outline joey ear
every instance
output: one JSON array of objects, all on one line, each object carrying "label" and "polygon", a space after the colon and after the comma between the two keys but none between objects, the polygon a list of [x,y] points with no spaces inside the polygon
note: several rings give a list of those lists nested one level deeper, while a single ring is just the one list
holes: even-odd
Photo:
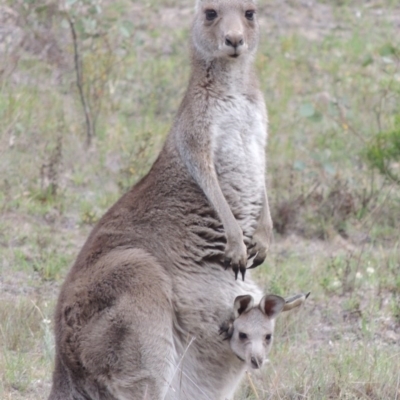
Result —
[{"label": "joey ear", "polygon": [[285,299],[279,296],[275,295],[265,295],[261,300],[259,306],[262,312],[272,319],[276,318],[277,315],[284,309],[285,303]]},{"label": "joey ear", "polygon": [[241,295],[243,296],[238,296],[235,298],[234,305],[234,314],[235,318],[238,318],[242,313],[247,311],[251,309],[252,308],[254,304],[254,300],[252,296],[250,295]]},{"label": "joey ear", "polygon": [[299,294],[286,299],[285,300],[285,305],[283,309],[283,311],[288,311],[299,306],[304,303],[307,298],[309,297],[310,293],[309,291],[308,293],[304,294]]},{"label": "joey ear", "polygon": [[233,326],[233,320],[229,320],[222,323],[219,330],[219,335],[221,335],[223,336],[223,340],[227,340],[232,338],[234,329]]}]

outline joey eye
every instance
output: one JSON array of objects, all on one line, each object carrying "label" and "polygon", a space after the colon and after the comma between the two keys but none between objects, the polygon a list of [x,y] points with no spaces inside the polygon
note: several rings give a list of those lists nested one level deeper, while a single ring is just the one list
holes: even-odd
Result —
[{"label": "joey eye", "polygon": [[206,20],[211,21],[212,21],[217,18],[218,15],[216,11],[211,9],[205,11],[206,19]]},{"label": "joey eye", "polygon": [[271,334],[267,334],[265,338],[267,341],[270,341],[272,336]]},{"label": "joey eye", "polygon": [[254,17],[255,11],[253,10],[249,10],[245,12],[245,16],[246,18],[247,19],[251,21],[255,20],[254,19]]},{"label": "joey eye", "polygon": [[243,333],[244,332],[239,332],[239,338],[243,340],[247,339],[248,338],[247,334]]}]

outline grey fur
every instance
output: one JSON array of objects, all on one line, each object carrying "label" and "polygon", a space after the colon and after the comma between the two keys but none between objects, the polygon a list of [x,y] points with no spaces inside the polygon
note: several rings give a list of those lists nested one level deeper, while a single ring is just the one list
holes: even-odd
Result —
[{"label": "grey fur", "polygon": [[[267,119],[264,101],[252,68],[252,62],[258,42],[258,22],[246,19],[245,11],[255,9],[255,2],[238,0],[199,0],[192,30],[192,72],[188,88],[163,149],[149,173],[105,214],[91,233],[61,288],[55,316],[56,358],[50,400],[133,400],[226,399],[232,396],[243,371],[243,364],[231,350],[229,342],[217,334],[221,322],[229,320],[234,300],[238,295],[251,294],[258,302],[263,296],[248,274],[244,280],[248,257],[253,257],[252,266],[260,264],[265,258],[271,238],[272,226],[265,184],[265,154]],[[211,8],[219,13],[215,21],[207,21],[205,11]],[[243,280],[234,280],[240,271]]]},{"label": "grey fur", "polygon": [[224,322],[220,328],[220,334],[225,340],[229,340],[230,345],[233,352],[239,359],[243,361],[243,369],[256,369],[261,368],[266,360],[271,349],[276,317],[282,312],[288,311],[298,307],[303,304],[308,297],[310,293],[306,294],[299,294],[287,299],[274,295],[265,295],[257,305],[254,305],[254,300],[251,295],[242,295],[235,298],[233,309],[233,313],[230,320]]}]

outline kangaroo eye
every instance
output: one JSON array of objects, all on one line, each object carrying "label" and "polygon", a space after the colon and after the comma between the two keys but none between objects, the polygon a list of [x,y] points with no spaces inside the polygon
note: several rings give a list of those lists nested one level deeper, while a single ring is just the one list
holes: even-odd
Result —
[{"label": "kangaroo eye", "polygon": [[243,340],[248,338],[247,334],[243,333],[244,332],[239,332],[239,338]]},{"label": "kangaroo eye", "polygon": [[254,20],[254,16],[255,12],[254,10],[249,10],[245,12],[245,15],[246,19],[250,20],[250,21]]},{"label": "kangaroo eye", "polygon": [[270,341],[272,336],[271,334],[267,334],[265,338],[267,341]]},{"label": "kangaroo eye", "polygon": [[211,9],[212,10],[207,10],[205,11],[206,19],[206,20],[211,21],[217,18],[218,15],[216,11]]}]

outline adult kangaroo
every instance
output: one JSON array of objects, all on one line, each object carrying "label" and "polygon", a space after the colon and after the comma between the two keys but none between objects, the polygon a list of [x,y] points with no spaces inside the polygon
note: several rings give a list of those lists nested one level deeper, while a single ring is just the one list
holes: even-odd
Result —
[{"label": "adult kangaroo", "polygon": [[271,236],[272,226],[265,184],[265,148],[267,136],[267,118],[264,101],[252,65],[259,37],[255,0],[198,0],[192,30],[192,72],[187,90],[162,151],[148,174],[107,212],[92,231],[61,288],[55,316],[56,358],[50,400],[124,399],[135,400],[222,399],[231,398],[243,369],[243,363],[218,333],[221,323],[229,319],[236,296],[250,294],[258,304],[263,295],[247,274],[245,281],[246,265],[254,267],[262,263],[266,256]]}]

